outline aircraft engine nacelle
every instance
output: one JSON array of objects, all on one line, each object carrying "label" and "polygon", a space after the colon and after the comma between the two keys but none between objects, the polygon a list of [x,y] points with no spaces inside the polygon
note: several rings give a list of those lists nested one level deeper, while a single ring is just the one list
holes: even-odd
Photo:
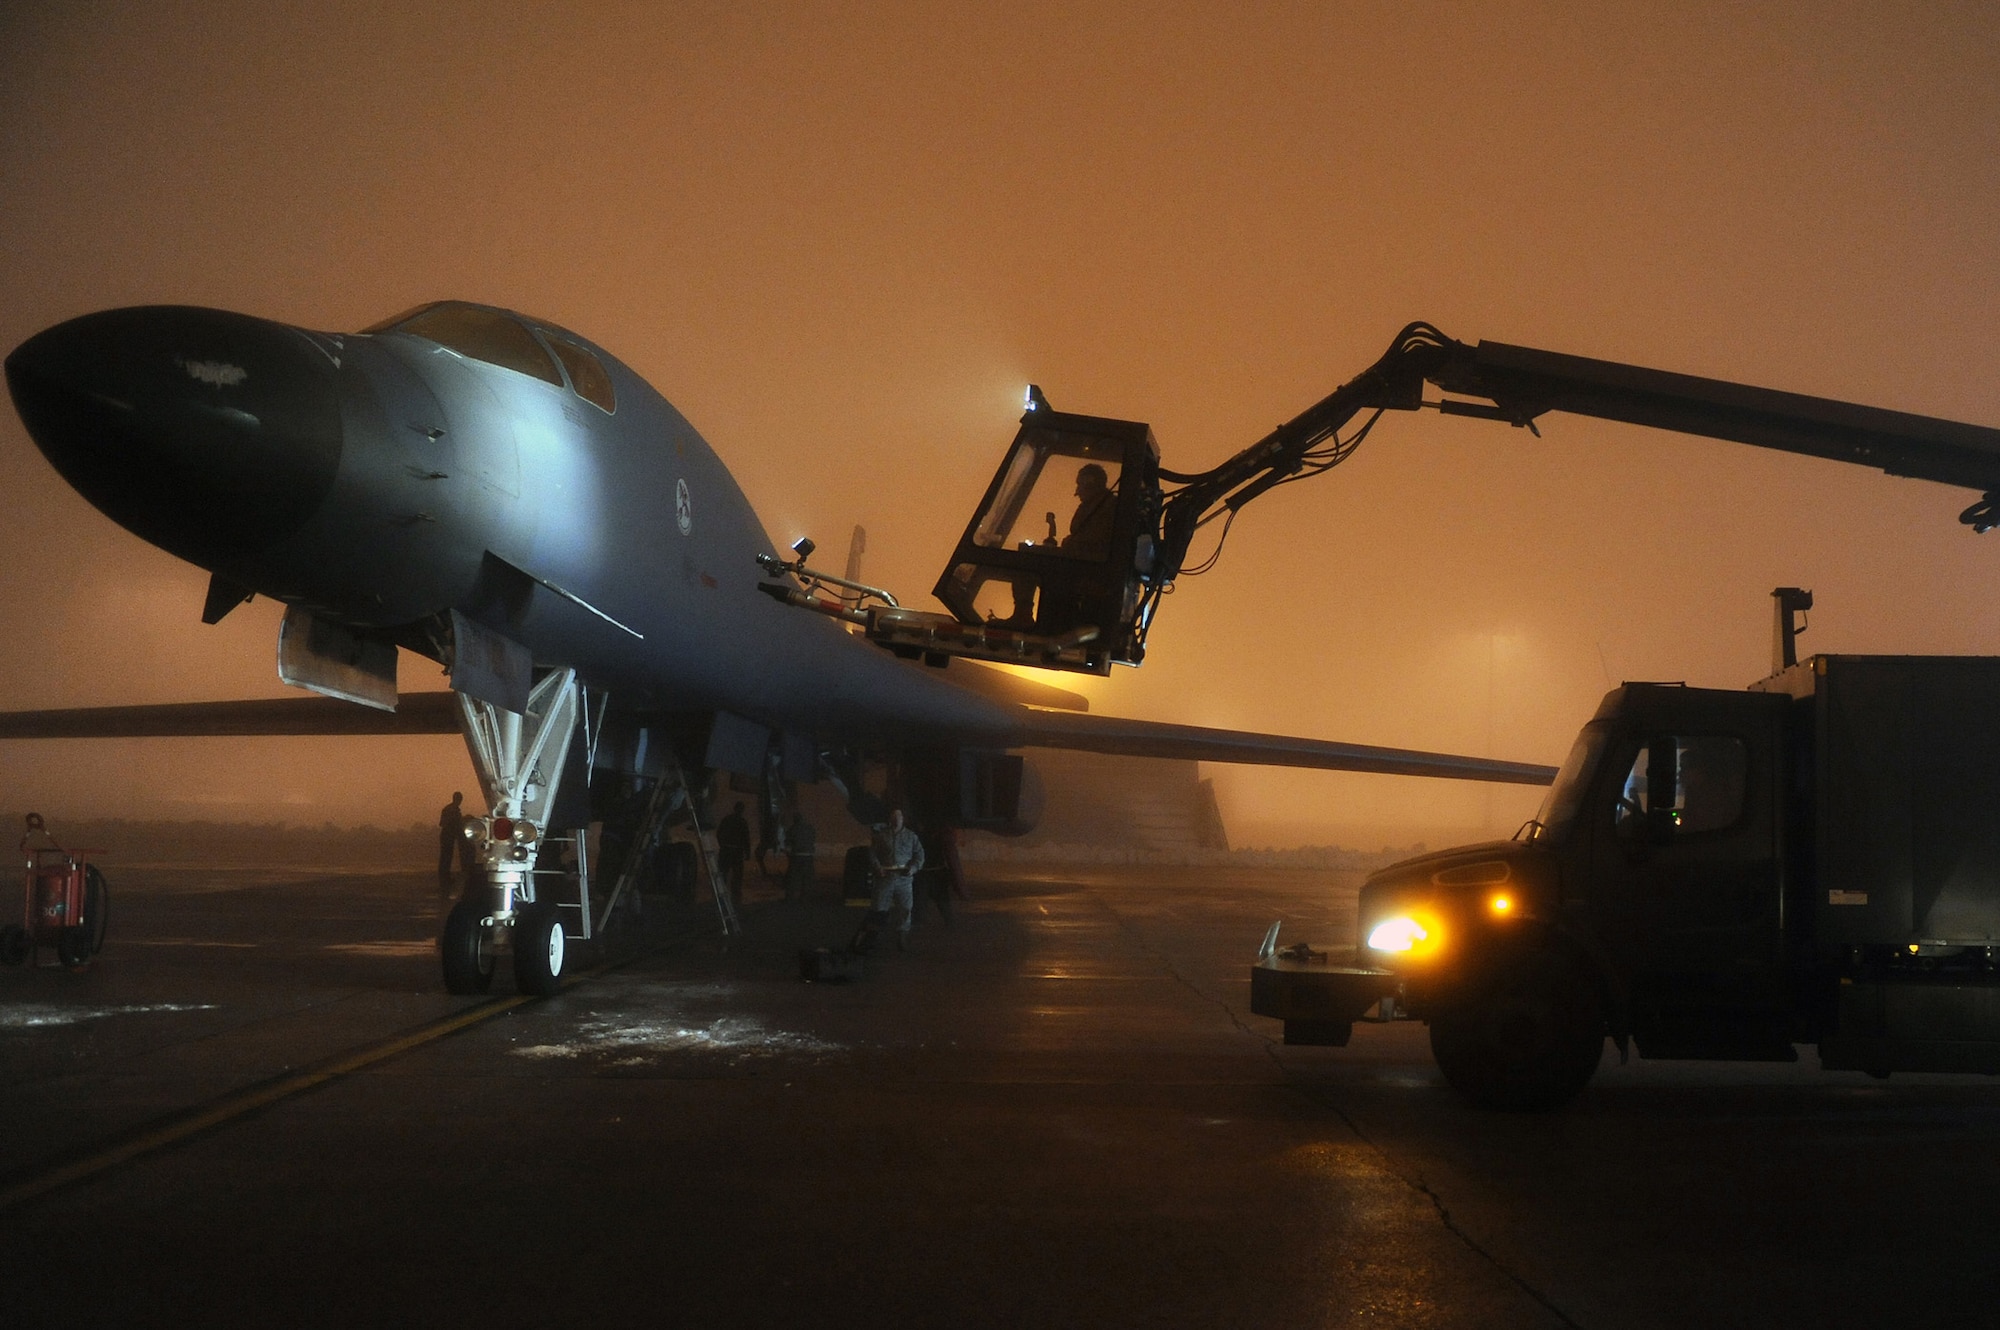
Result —
[{"label": "aircraft engine nacelle", "polygon": [[1023,756],[996,750],[963,748],[913,757],[907,764],[907,783],[918,820],[931,824],[942,823],[1009,836],[1025,835],[1038,825],[1045,805],[1045,786],[1036,768]]}]

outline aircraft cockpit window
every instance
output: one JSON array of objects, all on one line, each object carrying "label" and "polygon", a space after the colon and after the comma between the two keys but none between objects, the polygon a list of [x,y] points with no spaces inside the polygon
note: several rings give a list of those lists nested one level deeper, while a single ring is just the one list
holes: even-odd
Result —
[{"label": "aircraft cockpit window", "polygon": [[616,412],[615,392],[610,376],[596,356],[580,345],[545,332],[546,340],[567,371],[572,385],[579,396],[608,413]]},{"label": "aircraft cockpit window", "polygon": [[468,357],[528,375],[561,387],[563,380],[557,365],[525,325],[498,311],[469,305],[446,303],[428,307],[386,329],[422,337]]},{"label": "aircraft cockpit window", "polygon": [[1052,431],[1018,441],[991,502],[975,529],[973,541],[983,547],[1047,552],[1071,558],[1101,561],[1109,555],[1122,471],[1122,450],[1085,435],[1069,436]]}]

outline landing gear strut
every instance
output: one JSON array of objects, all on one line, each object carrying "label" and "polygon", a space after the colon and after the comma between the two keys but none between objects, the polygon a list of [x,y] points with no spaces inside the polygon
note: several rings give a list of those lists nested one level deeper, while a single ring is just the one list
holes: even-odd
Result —
[{"label": "landing gear strut", "polygon": [[[485,792],[489,813],[465,822],[479,877],[446,919],[440,943],[443,974],[448,992],[476,994],[489,989],[498,952],[511,950],[517,983],[522,992],[548,997],[559,990],[568,942],[559,902],[538,897],[533,864],[547,833],[547,824],[573,738],[583,714],[583,691],[571,669],[548,674],[531,692],[525,715],[459,693],[461,721],[468,749]],[[580,937],[591,937],[586,836],[579,830],[575,844],[581,899]]]}]

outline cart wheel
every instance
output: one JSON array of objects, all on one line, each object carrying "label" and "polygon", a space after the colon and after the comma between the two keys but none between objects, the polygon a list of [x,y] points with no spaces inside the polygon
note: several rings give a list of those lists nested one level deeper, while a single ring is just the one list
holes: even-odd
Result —
[{"label": "cart wheel", "polygon": [[481,923],[485,912],[471,900],[460,900],[448,914],[440,941],[442,965],[446,990],[454,994],[478,994],[489,990],[494,971],[494,956],[486,928]]},{"label": "cart wheel", "polygon": [[103,948],[108,921],[108,885],[102,873],[93,865],[86,865],[84,920],[82,926],[89,937],[91,957],[97,955]]},{"label": "cart wheel", "polygon": [[26,960],[31,950],[31,943],[27,932],[18,925],[7,925],[0,928],[0,962],[12,966],[18,966]]},{"label": "cart wheel", "polygon": [[88,967],[92,958],[90,931],[88,922],[61,929],[56,946],[58,959],[65,968],[74,971],[79,971]]},{"label": "cart wheel", "polygon": [[536,902],[521,907],[516,920],[513,953],[517,985],[521,992],[547,997],[558,992],[565,959],[566,940],[559,912],[552,903]]}]

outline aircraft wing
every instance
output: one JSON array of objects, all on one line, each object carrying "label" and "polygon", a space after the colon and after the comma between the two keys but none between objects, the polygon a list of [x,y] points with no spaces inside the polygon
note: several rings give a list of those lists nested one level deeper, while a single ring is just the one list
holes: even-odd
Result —
[{"label": "aircraft wing", "polygon": [[1025,733],[1017,742],[1022,746],[1080,750],[1132,756],[1353,771],[1549,786],[1558,772],[1555,767],[1464,756],[1232,730],[1043,710],[1031,708]]},{"label": "aircraft wing", "polygon": [[460,733],[455,695],[446,691],[404,694],[393,714],[325,696],[0,712],[0,739],[211,737],[450,734]]},{"label": "aircraft wing", "polygon": [[[1069,749],[1133,756],[1367,772],[1538,785],[1551,784],[1557,772],[1554,767],[1449,754],[1102,716],[1028,705],[1017,746]],[[0,739],[50,739],[457,734],[460,728],[455,696],[448,692],[405,693],[393,714],[331,698],[306,697],[80,708],[0,713]],[[1013,678],[993,672],[1010,686]]]}]

